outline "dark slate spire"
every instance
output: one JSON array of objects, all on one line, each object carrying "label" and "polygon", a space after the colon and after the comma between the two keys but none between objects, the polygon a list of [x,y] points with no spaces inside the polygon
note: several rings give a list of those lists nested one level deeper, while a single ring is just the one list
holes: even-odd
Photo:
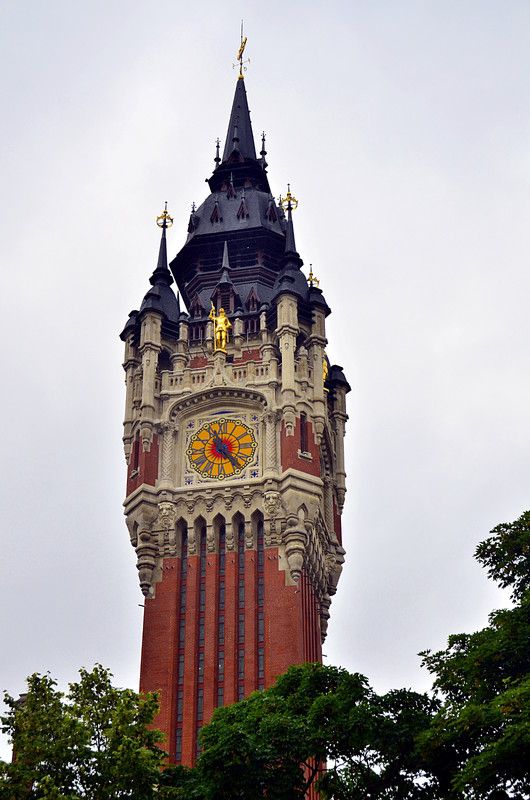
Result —
[{"label": "dark slate spire", "polygon": [[173,278],[169,270],[168,265],[167,253],[166,230],[168,226],[168,219],[172,222],[171,218],[167,213],[167,202],[164,213],[157,219],[162,219],[162,223],[160,227],[162,228],[162,233],[159,251],[157,266],[150,278],[150,282],[153,286],[157,283],[163,283],[169,286],[173,283]]},{"label": "dark slate spire", "polygon": [[225,239],[223,251],[222,266],[222,276],[221,281],[229,281],[229,272],[230,268],[228,252],[228,244]]},{"label": "dark slate spire", "polygon": [[237,81],[223,154],[223,161],[227,161],[236,148],[239,154],[242,158],[250,158],[256,160],[256,153],[246,94],[244,78],[240,77]]},{"label": "dark slate spire", "polygon": [[167,202],[165,210],[157,219],[157,224],[162,228],[162,232],[157,265],[149,280],[152,287],[145,296],[141,305],[139,315],[148,310],[157,311],[170,322],[178,322],[180,311],[179,299],[170,287],[173,282],[173,278],[168,268],[167,253],[166,229],[172,225],[173,220],[167,211]]},{"label": "dark slate spire", "polygon": [[225,239],[224,243],[221,270],[221,276],[211,295],[212,302],[217,296],[220,291],[224,292],[228,291],[234,298],[236,307],[240,305],[241,303],[239,295],[230,276],[230,267],[228,251],[228,243]]},{"label": "dark slate spire", "polygon": [[283,257],[281,261],[281,270],[276,280],[275,285],[274,299],[284,292],[291,293],[297,295],[304,300],[307,300],[308,288],[307,282],[301,270],[303,262],[296,249],[292,216],[292,210],[298,205],[296,200],[291,194],[289,187],[287,195],[283,202],[287,204],[287,219],[285,239],[285,249]]},{"label": "dark slate spire", "polygon": [[287,207],[287,218],[285,238],[285,250],[283,258],[283,266],[292,265],[293,268],[299,268],[304,264],[296,249],[293,221],[292,218],[292,210],[297,207],[297,201],[291,194],[289,184],[288,191],[285,200]]}]

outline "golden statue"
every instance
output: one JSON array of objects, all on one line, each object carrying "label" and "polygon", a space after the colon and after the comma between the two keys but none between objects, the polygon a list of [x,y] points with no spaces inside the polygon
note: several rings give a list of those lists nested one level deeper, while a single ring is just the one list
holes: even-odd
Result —
[{"label": "golden statue", "polygon": [[214,331],[214,351],[221,351],[226,353],[226,347],[228,339],[228,332],[232,325],[225,313],[224,308],[220,307],[218,316],[212,301],[209,319],[213,321]]},{"label": "golden statue", "polygon": [[330,390],[325,386],[328,377],[329,371],[329,365],[326,356],[324,356],[323,361],[323,366],[322,364],[323,370],[323,379],[324,391],[327,392]]}]

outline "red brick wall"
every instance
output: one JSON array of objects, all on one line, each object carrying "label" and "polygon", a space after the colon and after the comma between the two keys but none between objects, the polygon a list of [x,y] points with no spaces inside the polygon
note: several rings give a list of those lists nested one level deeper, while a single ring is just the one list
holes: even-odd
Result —
[{"label": "red brick wall", "polygon": [[219,613],[218,606],[218,555],[213,553],[207,553],[206,576],[206,603],[205,626],[204,663],[204,698],[203,725],[209,721],[217,704],[217,656],[218,622]]},{"label": "red brick wall", "polygon": [[313,427],[311,422],[307,419],[307,440],[308,452],[312,458],[304,457],[299,454],[301,449],[300,418],[297,417],[295,423],[295,430],[293,436],[287,436],[283,427],[281,433],[281,465],[283,470],[291,468],[319,477],[321,473],[319,449],[314,439]]},{"label": "red brick wall", "polygon": [[236,686],[237,680],[237,642],[236,635],[237,613],[237,553],[229,550],[226,554],[225,569],[225,633],[224,704],[228,705],[234,702],[237,698]]},{"label": "red brick wall", "polygon": [[[133,451],[130,458],[128,469],[126,495],[128,496],[139,486],[143,484],[155,485],[158,475],[159,447],[159,438],[157,434],[153,434],[150,450],[144,452],[141,446],[141,442],[137,439],[133,445]],[[134,448],[138,448],[138,466],[135,470]]]},{"label": "red brick wall", "polygon": [[[187,590],[186,597],[186,628],[184,682],[184,696],[182,748],[182,763],[191,765],[195,762],[196,746],[196,699],[197,677],[198,632],[199,602],[198,590],[199,582],[199,556],[188,556]],[[175,674],[172,682],[177,682]]]},{"label": "red brick wall", "polygon": [[[314,593],[307,576],[303,575],[299,585],[285,586],[285,571],[279,569],[278,548],[267,548],[264,560],[264,623],[265,687],[271,686],[292,664],[321,660],[319,618]],[[175,747],[178,643],[180,583],[180,558],[165,558],[163,564],[162,581],[156,584],[156,596],[145,601],[140,690],[160,692],[161,708],[154,724],[168,736],[163,745],[174,759]],[[185,636],[184,697],[182,732],[182,764],[193,765],[196,756],[199,592],[199,555],[188,557]],[[218,571],[218,555],[209,553],[206,557],[206,593],[203,726],[209,722],[217,703]],[[237,701],[237,636],[238,614],[237,591],[237,551],[228,551],[225,562],[225,634],[224,705]],[[245,549],[245,696],[258,687],[256,591],[257,551]]]},{"label": "red brick wall", "polygon": [[192,369],[198,369],[207,366],[209,359],[205,356],[195,356],[190,359],[189,366]]},{"label": "red brick wall", "polygon": [[245,550],[245,684],[245,695],[248,695],[258,687],[257,676],[257,633],[256,586],[257,550]]},{"label": "red brick wall", "polygon": [[239,364],[244,363],[250,361],[261,361],[261,354],[259,349],[251,349],[249,350],[245,350],[239,358],[235,358],[233,364]]},{"label": "red brick wall", "polygon": [[278,569],[278,548],[270,548],[265,551],[264,573],[265,579],[264,613],[265,629],[265,686],[269,687],[290,665],[304,663],[303,631],[302,626],[302,597],[299,585],[285,586],[285,572]]},{"label": "red brick wall", "polygon": [[162,572],[163,578],[156,586],[156,596],[145,601],[140,678],[140,691],[159,691],[160,710],[154,722],[154,726],[165,732],[167,738],[161,745],[170,753],[174,752],[174,734],[175,728],[174,711],[176,700],[176,674],[178,643],[178,601],[180,586],[180,558],[166,558],[163,562]]}]

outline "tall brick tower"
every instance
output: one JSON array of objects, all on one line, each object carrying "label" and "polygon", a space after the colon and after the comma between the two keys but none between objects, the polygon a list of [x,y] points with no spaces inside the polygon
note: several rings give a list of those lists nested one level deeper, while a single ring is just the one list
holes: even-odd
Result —
[{"label": "tall brick tower", "polygon": [[[328,362],[325,320],[330,311],[312,273],[306,278],[296,249],[292,216],[296,201],[289,191],[284,201],[276,202],[269,187],[264,136],[259,158],[256,153],[242,72],[237,82],[223,155],[218,144],[208,198],[190,215],[187,240],[168,268],[165,231],[172,221],[166,211],[157,220],[163,230],[158,261],[139,311],[132,311],[121,335],[125,345],[126,400],[124,442],[128,467],[125,512],[145,601],[140,689],[160,691],[161,710],[156,724],[167,734],[166,747],[173,762],[193,765],[199,750],[198,734],[217,706],[231,703],[269,685],[292,664],[321,660],[321,647],[344,558],[341,537],[341,513],[345,497],[344,438],[348,385],[341,368]],[[187,312],[182,309],[172,286],[174,279]]]}]

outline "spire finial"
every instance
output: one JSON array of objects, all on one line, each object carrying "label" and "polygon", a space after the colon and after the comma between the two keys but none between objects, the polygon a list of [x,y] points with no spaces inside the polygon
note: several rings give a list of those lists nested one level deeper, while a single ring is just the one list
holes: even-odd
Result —
[{"label": "spire finial", "polygon": [[[240,46],[236,56],[236,58],[239,64],[239,80],[244,79],[244,71],[246,71],[245,63],[250,63],[250,59],[248,58],[244,62],[243,56],[247,41],[247,37],[243,33],[243,20],[241,20]],[[232,66],[236,66],[235,64]]]},{"label": "spire finial", "polygon": [[167,202],[166,200],[164,210],[161,214],[157,216],[156,221],[158,227],[163,228],[164,232],[169,227],[173,226],[173,219],[170,215],[167,210]]},{"label": "spire finial", "polygon": [[217,137],[216,142],[216,154],[214,160],[214,161],[217,165],[221,162],[220,153],[220,141],[219,137]]},{"label": "spire finial", "polygon": [[158,260],[157,265],[149,281],[153,286],[158,283],[163,283],[169,286],[174,281],[168,268],[166,234],[166,229],[173,225],[173,219],[167,209],[167,202],[166,200],[164,210],[156,219],[157,226],[162,229]]},{"label": "spire finial", "polygon": [[288,185],[287,194],[285,198],[280,197],[280,204],[284,210],[288,212],[288,217],[292,210],[296,210],[298,206],[298,201],[294,195],[292,195],[289,182]]},{"label": "spire finial", "polygon": [[312,268],[312,264],[310,262],[310,271],[308,276],[307,281],[310,287],[316,286],[314,287],[318,289],[320,281],[319,280],[313,272]]}]

